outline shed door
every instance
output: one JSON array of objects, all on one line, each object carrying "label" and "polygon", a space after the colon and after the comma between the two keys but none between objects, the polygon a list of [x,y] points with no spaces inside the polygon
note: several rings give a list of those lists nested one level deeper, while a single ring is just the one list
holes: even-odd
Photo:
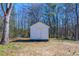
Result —
[{"label": "shed door", "polygon": [[36,40],[40,39],[41,34],[40,36],[40,30],[39,30],[36,28],[32,28],[31,33],[31,38],[34,39],[38,39]]},{"label": "shed door", "polygon": [[48,29],[46,28],[39,29],[37,28],[32,28],[31,33],[31,38],[34,39],[38,40],[41,39],[48,39]]},{"label": "shed door", "polygon": [[41,37],[40,38],[41,34],[40,36],[40,30],[36,30],[35,37],[35,39],[40,39]]},{"label": "shed door", "polygon": [[41,33],[41,39],[48,39],[48,30],[47,29],[43,29]]}]

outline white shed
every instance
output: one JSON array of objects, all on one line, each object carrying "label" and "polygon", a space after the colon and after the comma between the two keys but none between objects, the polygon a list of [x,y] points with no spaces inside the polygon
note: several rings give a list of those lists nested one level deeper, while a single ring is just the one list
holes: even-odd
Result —
[{"label": "white shed", "polygon": [[41,22],[37,22],[37,23],[31,26],[30,31],[30,38],[33,40],[48,40],[49,38],[49,26]]}]

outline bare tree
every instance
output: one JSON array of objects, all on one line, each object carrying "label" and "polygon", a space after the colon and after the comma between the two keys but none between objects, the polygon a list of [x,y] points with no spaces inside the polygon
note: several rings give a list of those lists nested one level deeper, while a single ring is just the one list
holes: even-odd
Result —
[{"label": "bare tree", "polygon": [[78,9],[78,4],[75,4],[75,7],[76,19],[75,31],[75,39],[78,40],[79,32],[79,23],[78,15],[77,11],[78,13],[77,7]]},{"label": "bare tree", "polygon": [[[0,5],[1,5],[1,9],[2,9],[4,15],[3,26],[3,32],[2,37],[1,44],[8,44],[9,42],[9,24],[10,16],[12,8],[12,3],[6,3],[5,6],[2,2]],[[5,7],[6,5],[6,9]]]}]

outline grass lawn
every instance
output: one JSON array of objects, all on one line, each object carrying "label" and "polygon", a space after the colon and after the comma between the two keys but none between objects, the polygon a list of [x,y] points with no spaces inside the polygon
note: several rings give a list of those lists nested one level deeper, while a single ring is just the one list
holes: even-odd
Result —
[{"label": "grass lawn", "polygon": [[75,41],[65,40],[58,40],[54,38],[50,38],[49,41],[45,42],[34,42],[26,41],[24,40],[26,39],[22,39],[25,41],[22,41],[11,42],[7,45],[0,45],[0,56],[11,56],[9,55],[14,56],[57,56],[55,55],[60,56],[64,56],[62,55],[68,56],[79,55],[79,42]]}]

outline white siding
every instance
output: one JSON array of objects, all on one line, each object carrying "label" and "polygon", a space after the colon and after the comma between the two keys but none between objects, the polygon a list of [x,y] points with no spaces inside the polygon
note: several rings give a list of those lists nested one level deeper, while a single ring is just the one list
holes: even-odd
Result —
[{"label": "white siding", "polygon": [[31,26],[30,31],[30,38],[33,40],[47,40],[49,37],[49,27],[46,25],[40,22],[37,23]]},{"label": "white siding", "polygon": [[48,29],[43,29],[41,32],[41,38],[44,39],[48,39],[49,38]]}]

